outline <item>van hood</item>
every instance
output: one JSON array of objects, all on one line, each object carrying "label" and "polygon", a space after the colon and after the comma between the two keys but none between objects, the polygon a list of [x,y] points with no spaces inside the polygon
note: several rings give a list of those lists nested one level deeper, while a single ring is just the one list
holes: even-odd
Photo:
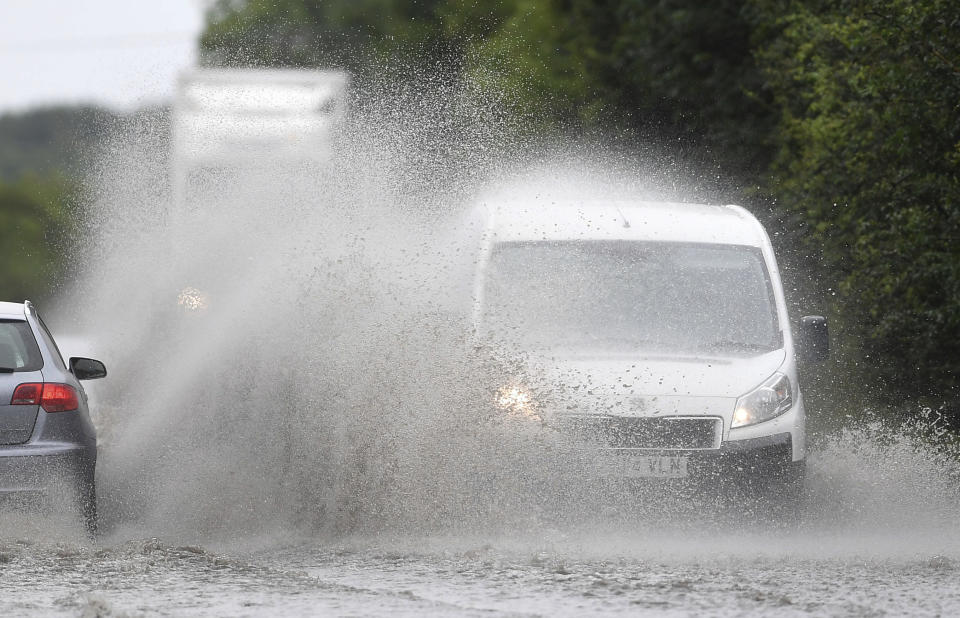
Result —
[{"label": "van hood", "polygon": [[551,391],[561,396],[567,402],[570,412],[597,412],[629,409],[631,414],[687,413],[688,404],[701,410],[708,400],[723,409],[732,408],[732,402],[757,386],[780,368],[785,359],[785,349],[781,349],[753,356],[726,356],[722,357],[645,355],[613,355],[570,350],[555,350],[548,356],[532,359],[540,374],[547,382]]}]

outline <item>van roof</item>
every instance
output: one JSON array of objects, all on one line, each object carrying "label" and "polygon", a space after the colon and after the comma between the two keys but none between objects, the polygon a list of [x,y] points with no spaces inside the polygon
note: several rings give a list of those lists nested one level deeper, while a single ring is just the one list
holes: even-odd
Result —
[{"label": "van roof", "polygon": [[254,83],[258,84],[271,83],[304,84],[332,83],[343,87],[349,80],[349,75],[346,71],[331,69],[273,68],[245,68],[198,68],[186,70],[180,76],[181,83],[194,82],[243,83]]},{"label": "van roof", "polygon": [[17,319],[21,320],[25,319],[25,306],[23,303],[5,302],[0,301],[0,319]]},{"label": "van roof", "polygon": [[528,206],[521,204],[500,203],[496,205],[485,204],[488,220],[487,228],[494,242],[549,240],[622,240],[687,242],[745,245],[760,247],[769,246],[769,240],[759,221],[742,207],[731,205],[712,205],[681,203],[603,200],[595,202]]}]

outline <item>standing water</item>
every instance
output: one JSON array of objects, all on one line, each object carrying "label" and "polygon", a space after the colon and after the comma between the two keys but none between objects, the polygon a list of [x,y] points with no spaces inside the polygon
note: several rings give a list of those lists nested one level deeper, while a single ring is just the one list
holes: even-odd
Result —
[{"label": "standing water", "polygon": [[674,176],[648,173],[635,180],[637,165],[603,161],[593,150],[550,157],[524,146],[496,106],[463,92],[393,93],[386,90],[366,95],[336,135],[330,158],[320,165],[259,161],[255,167],[208,170],[193,189],[193,209],[176,207],[170,195],[167,132],[162,116],[117,131],[92,179],[76,284],[65,290],[53,327],[87,336],[112,373],[90,393],[101,442],[98,473],[104,534],[96,543],[85,540],[77,523],[5,512],[0,544],[4,613],[83,615],[465,614],[556,615],[609,614],[722,615],[765,612],[837,615],[960,613],[957,453],[938,439],[934,421],[907,427],[861,424],[811,439],[806,493],[798,521],[779,521],[753,508],[717,508],[700,497],[603,482],[583,454],[528,423],[496,413],[495,389],[537,371],[527,360],[476,344],[470,329],[471,280],[480,231],[463,214],[482,188],[535,161],[541,171],[525,180],[524,191],[549,205],[552,195],[586,192],[684,199]]}]

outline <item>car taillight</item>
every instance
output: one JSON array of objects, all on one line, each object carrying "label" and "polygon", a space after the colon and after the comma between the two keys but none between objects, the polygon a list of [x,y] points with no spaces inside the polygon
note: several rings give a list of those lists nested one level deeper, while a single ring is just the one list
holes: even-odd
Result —
[{"label": "car taillight", "polygon": [[39,405],[42,395],[43,387],[43,383],[25,383],[19,385],[14,392],[11,400],[10,405]]},{"label": "car taillight", "polygon": [[43,392],[40,404],[42,408],[48,412],[60,412],[77,410],[79,406],[79,402],[77,392],[73,387],[66,384],[50,383],[43,384]]},{"label": "car taillight", "polygon": [[47,412],[60,412],[77,410],[79,406],[79,399],[76,391],[71,385],[55,383],[23,383],[16,388],[11,399],[11,405],[39,405]]}]

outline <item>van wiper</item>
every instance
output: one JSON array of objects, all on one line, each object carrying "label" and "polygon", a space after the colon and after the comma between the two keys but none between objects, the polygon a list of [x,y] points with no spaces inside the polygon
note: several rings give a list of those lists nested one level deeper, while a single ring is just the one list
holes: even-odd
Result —
[{"label": "van wiper", "polygon": [[749,342],[744,342],[728,340],[719,340],[706,345],[704,349],[711,350],[734,349],[752,351],[768,351],[774,349],[768,344],[761,344]]},{"label": "van wiper", "polygon": [[16,371],[16,368],[4,367],[0,367],[0,373],[12,373]]},{"label": "van wiper", "polygon": [[565,340],[561,341],[563,345],[604,345],[617,344],[621,347],[637,348],[644,345],[648,345],[663,346],[662,342],[657,340],[636,338],[623,336],[612,336],[594,336]]}]

